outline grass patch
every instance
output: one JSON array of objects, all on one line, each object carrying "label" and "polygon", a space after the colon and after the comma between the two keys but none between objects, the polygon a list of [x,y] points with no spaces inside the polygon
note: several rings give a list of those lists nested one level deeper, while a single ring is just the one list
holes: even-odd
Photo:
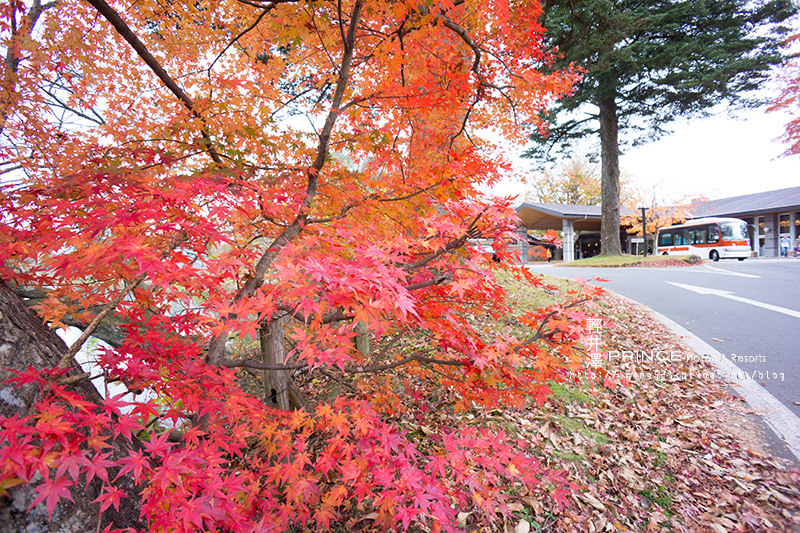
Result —
[{"label": "grass patch", "polygon": [[554,416],[552,421],[556,422],[564,433],[569,434],[577,432],[581,433],[585,437],[591,438],[599,445],[609,444],[612,440],[609,436],[590,428],[586,426],[583,420],[562,415],[558,416]]},{"label": "grass patch", "polygon": [[659,450],[654,450],[655,456],[654,465],[657,466],[661,466],[666,464],[667,462],[667,458],[666,454]]},{"label": "grass patch", "polygon": [[678,260],[689,265],[698,263],[700,259],[695,256],[668,256],[650,255],[646,257],[634,255],[623,254],[616,256],[596,256],[567,263],[564,263],[560,266],[577,267],[620,267],[635,266],[644,263],[656,265],[660,263],[667,265],[674,265],[675,261]]},{"label": "grass patch", "polygon": [[569,386],[567,384],[555,382],[551,382],[549,385],[553,397],[565,403],[576,404],[596,404],[597,400],[596,398],[588,394],[581,389]]},{"label": "grass patch", "polygon": [[541,308],[564,302],[570,297],[567,291],[579,288],[574,282],[537,273],[536,275],[546,284],[546,288],[535,288],[525,281],[518,280],[510,273],[498,270],[495,274],[496,279],[506,290],[515,312],[518,316]]},{"label": "grass patch", "polygon": [[589,267],[605,267],[628,266],[638,264],[644,261],[645,257],[639,256],[623,254],[618,256],[606,256],[600,255],[565,263],[561,266],[574,266],[578,267],[582,266]]},{"label": "grass patch", "polygon": [[574,463],[588,462],[585,456],[577,453],[564,450],[553,450],[553,455],[562,459],[563,460]]},{"label": "grass patch", "polygon": [[669,518],[675,514],[673,506],[672,496],[668,490],[663,486],[657,486],[652,489],[641,491],[638,493],[650,502],[659,506],[663,510],[665,515]]}]

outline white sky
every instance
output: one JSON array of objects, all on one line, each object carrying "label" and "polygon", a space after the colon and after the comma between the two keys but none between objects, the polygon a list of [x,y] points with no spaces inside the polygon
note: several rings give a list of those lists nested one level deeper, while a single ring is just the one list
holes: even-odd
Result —
[{"label": "white sky", "polygon": [[764,107],[739,113],[739,118],[732,118],[722,113],[708,118],[680,121],[674,125],[674,133],[656,142],[640,146],[623,155],[620,162],[621,170],[629,175],[632,183],[648,190],[652,188],[666,200],[704,196],[711,199],[728,197],[796,186],[800,186],[800,155],[782,156],[789,145],[778,138],[782,135],[789,120],[788,114],[769,112]]},{"label": "white sky", "polygon": [[[666,203],[701,197],[713,199],[791,187],[800,186],[800,155],[782,156],[789,145],[780,139],[790,118],[787,114],[767,111],[764,107],[739,112],[734,118],[722,110],[707,118],[681,119],[671,125],[672,133],[655,142],[648,143],[628,150],[620,156],[620,168],[634,188],[653,193],[662,202]],[[522,201],[526,186],[517,179],[509,179],[493,188],[492,193],[501,196],[520,195],[518,201]],[[527,175],[541,167],[532,160],[515,158],[514,164],[520,174]],[[517,149],[513,152],[521,153],[522,149]]]}]

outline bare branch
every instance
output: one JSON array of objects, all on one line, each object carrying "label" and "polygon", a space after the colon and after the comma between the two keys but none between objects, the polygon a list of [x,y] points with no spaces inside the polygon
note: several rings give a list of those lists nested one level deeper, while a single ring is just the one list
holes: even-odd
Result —
[{"label": "bare branch", "polygon": [[343,219],[350,210],[356,207],[359,204],[348,204],[342,208],[339,214],[335,216],[325,218],[317,219],[310,219],[306,222],[309,224],[321,224],[331,222],[337,220]]},{"label": "bare branch", "polygon": [[332,380],[336,382],[341,389],[342,386],[346,387],[352,391],[357,392],[357,388],[351,384],[344,381],[342,376],[333,373],[324,369],[317,369],[320,373]]},{"label": "bare branch", "polygon": [[53,99],[57,106],[78,116],[96,124],[105,124],[105,122],[101,116],[93,109],[89,110],[95,115],[91,116],[71,107],[53,92],[43,87],[40,89],[51,98]]},{"label": "bare branch", "polygon": [[264,6],[257,6],[254,4],[247,2],[243,2],[258,8],[263,9],[263,10],[252,24],[241,32],[229,42],[226,46],[215,58],[208,67],[209,72],[219,59],[236,43],[245,35],[257,27],[261,21],[277,4],[269,2]]},{"label": "bare branch", "polygon": [[142,272],[133,280],[109,302],[101,312],[97,314],[90,324],[86,327],[78,339],[72,344],[59,361],[58,368],[64,368],[69,364],[85,342],[95,331],[105,317],[109,315],[125,297],[139,285],[146,278],[146,272]]},{"label": "bare branch", "polygon": [[448,276],[443,274],[436,277],[430,280],[413,284],[403,286],[406,290],[410,291],[417,290],[427,287],[441,284],[448,279]]},{"label": "bare branch", "polygon": [[450,360],[445,360],[421,356],[422,355],[413,355],[390,363],[373,365],[364,367],[345,367],[345,372],[352,373],[367,373],[378,372],[393,369],[413,362],[449,366],[464,366],[466,363],[462,361]]},{"label": "bare branch", "polygon": [[283,364],[267,363],[253,359],[236,360],[230,359],[226,359],[218,362],[218,365],[229,368],[248,368],[260,370],[295,370],[307,368],[309,363]]},{"label": "bare branch", "polygon": [[42,5],[40,0],[35,0],[23,18],[21,27],[17,26],[16,16],[12,7],[11,24],[11,35],[4,60],[5,66],[2,82],[2,91],[3,95],[0,99],[0,135],[3,132],[15,97],[18,71],[22,58],[23,45],[32,35],[36,24],[43,12],[57,5],[57,2],[49,2]]},{"label": "bare branch", "polygon": [[408,194],[404,196],[391,198],[381,198],[377,200],[380,202],[396,202],[410,199],[434,189],[443,183],[451,181],[451,178],[443,178],[438,181],[430,185],[415,192]]}]

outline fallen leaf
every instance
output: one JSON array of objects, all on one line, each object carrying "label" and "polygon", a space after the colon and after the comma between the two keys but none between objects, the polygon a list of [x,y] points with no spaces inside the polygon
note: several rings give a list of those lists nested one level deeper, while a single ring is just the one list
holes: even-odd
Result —
[{"label": "fallen leaf", "polygon": [[530,533],[531,527],[530,523],[526,520],[522,519],[515,527],[514,529],[514,533]]},{"label": "fallen leaf", "polygon": [[577,496],[584,501],[599,511],[606,511],[605,506],[596,498],[589,493],[579,493]]}]

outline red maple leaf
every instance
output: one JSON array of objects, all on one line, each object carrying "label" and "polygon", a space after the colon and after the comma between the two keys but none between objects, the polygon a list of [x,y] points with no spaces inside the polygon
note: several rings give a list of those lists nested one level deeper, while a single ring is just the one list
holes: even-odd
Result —
[{"label": "red maple leaf", "polygon": [[120,488],[111,486],[104,486],[103,491],[94,501],[100,503],[100,513],[103,513],[112,504],[117,511],[119,508],[120,499],[126,495]]},{"label": "red maple leaf", "polygon": [[65,476],[52,480],[48,478],[34,490],[38,493],[28,508],[28,511],[45,499],[49,517],[52,519],[52,514],[59,499],[63,497],[70,501],[74,501],[70,493],[69,489],[74,483]]}]

